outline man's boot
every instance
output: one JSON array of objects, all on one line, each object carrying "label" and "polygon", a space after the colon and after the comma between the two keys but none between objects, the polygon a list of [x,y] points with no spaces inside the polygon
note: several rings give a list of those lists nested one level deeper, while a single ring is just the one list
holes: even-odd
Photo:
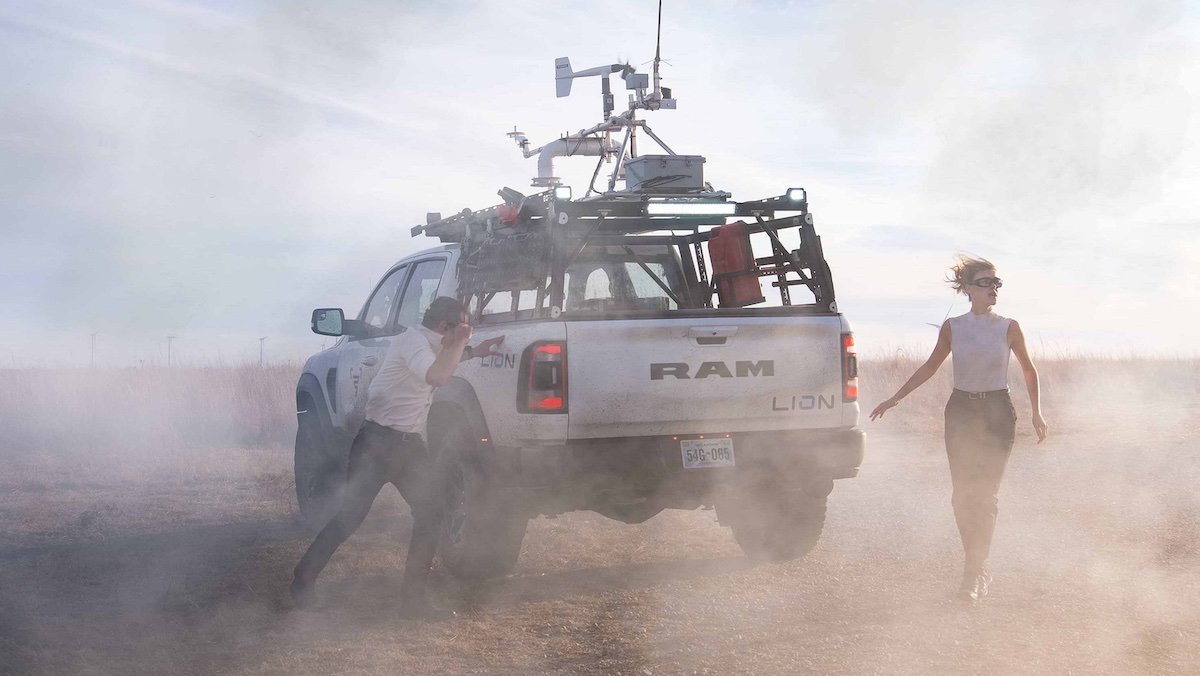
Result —
[{"label": "man's boot", "polygon": [[427,620],[441,620],[450,619],[456,615],[453,611],[435,605],[428,599],[425,580],[428,570],[425,571],[425,575],[409,575],[407,568],[401,588],[401,596],[399,609],[402,616],[410,619]]},{"label": "man's boot", "polygon": [[298,567],[294,574],[293,579],[289,587],[289,591],[294,605],[297,609],[304,610],[311,609],[315,603],[315,580],[304,574]]},{"label": "man's boot", "polygon": [[454,612],[437,606],[430,602],[427,596],[427,582],[437,541],[427,537],[414,537],[414,541],[410,543],[409,552],[401,585],[400,613],[409,619],[432,620],[442,620],[454,617]]}]

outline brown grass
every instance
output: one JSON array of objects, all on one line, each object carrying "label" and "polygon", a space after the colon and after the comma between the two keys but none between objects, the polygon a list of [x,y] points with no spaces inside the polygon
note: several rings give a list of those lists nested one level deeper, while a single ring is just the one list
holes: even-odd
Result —
[{"label": "brown grass", "polygon": [[[1035,358],[1041,384],[1041,401],[1044,415],[1052,423],[1073,425],[1103,419],[1107,415],[1154,414],[1150,409],[1161,406],[1165,412],[1177,409],[1179,403],[1195,401],[1200,393],[1200,358],[1155,358],[1076,354],[1062,354],[1048,358]],[[921,433],[941,425],[944,406],[952,387],[952,370],[948,360],[935,376],[885,416],[889,425],[901,430]],[[863,358],[860,367],[860,400],[864,417],[880,402],[897,391],[924,361],[924,357],[901,352],[891,357]],[[1020,420],[1024,425],[1029,409],[1029,399],[1022,374],[1013,358],[1009,376],[1010,387]]]},{"label": "brown grass", "polygon": [[[1,369],[6,386],[0,390],[0,420],[4,420],[0,453],[87,453],[100,451],[159,452],[201,447],[274,448],[291,445],[295,430],[294,389],[302,366],[298,362],[266,366],[97,369]],[[1067,397],[1094,396],[1108,402],[1113,396],[1127,395],[1125,405],[1140,406],[1164,396],[1194,397],[1200,390],[1200,359],[1164,359],[1076,355],[1037,360],[1043,386],[1043,405],[1049,412],[1065,408]],[[924,360],[909,351],[886,357],[864,357],[861,361],[861,404],[865,413],[897,390]],[[924,430],[940,420],[941,410],[951,387],[951,370],[948,362],[926,385],[909,396],[890,416],[902,427]],[[1028,400],[1021,374],[1014,362],[1009,379],[1018,405],[1027,405]]]},{"label": "brown grass", "polygon": [[116,451],[176,451],[199,447],[228,447],[267,448],[290,444],[295,430],[294,392],[301,365],[283,364],[264,367],[156,367],[113,369],[17,369],[1,371],[6,385],[0,392],[0,419],[4,420],[3,450],[13,453],[81,453]]}]

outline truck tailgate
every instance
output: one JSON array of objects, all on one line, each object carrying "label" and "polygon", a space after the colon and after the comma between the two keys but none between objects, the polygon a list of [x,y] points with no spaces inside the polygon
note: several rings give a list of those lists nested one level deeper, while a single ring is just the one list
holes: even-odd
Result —
[{"label": "truck tailgate", "polygon": [[568,435],[573,439],[656,435],[716,433],[838,427],[842,425],[841,320],[838,316],[774,316],[586,321],[566,321],[569,396]]}]

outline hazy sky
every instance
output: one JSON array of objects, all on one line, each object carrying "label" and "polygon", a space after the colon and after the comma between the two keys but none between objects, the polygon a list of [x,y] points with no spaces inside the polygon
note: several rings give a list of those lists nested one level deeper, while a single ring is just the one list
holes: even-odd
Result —
[{"label": "hazy sky", "polygon": [[[637,66],[653,57],[655,1],[547,2],[69,2],[0,3],[0,301],[11,319],[0,327],[0,365],[86,364],[92,331],[99,363],[119,365],[164,359],[167,334],[179,359],[195,363],[258,359],[259,336],[267,336],[267,358],[300,358],[323,345],[307,328],[311,307],[342,306],[356,313],[373,283],[392,261],[435,243],[407,233],[428,212],[487,207],[502,184],[525,190],[537,169],[504,135],[516,124],[537,145],[599,121],[598,81],[579,80],[570,99],[554,99],[553,59],[568,55],[577,69],[628,59]],[[1200,6],[1181,2],[667,2],[663,32],[664,84],[674,89],[680,109],[652,114],[650,123],[678,152],[707,155],[706,177],[741,200],[777,194],[791,185],[805,186],[835,275],[841,307],[855,325],[863,350],[929,349],[941,318],[967,310],[941,281],[955,251],[968,251],[994,259],[1006,281],[998,311],[1021,321],[1036,349],[1197,354],[1200,340],[1200,129],[1195,108],[1200,86]],[[559,172],[578,188],[586,183],[592,160],[559,160]]]}]

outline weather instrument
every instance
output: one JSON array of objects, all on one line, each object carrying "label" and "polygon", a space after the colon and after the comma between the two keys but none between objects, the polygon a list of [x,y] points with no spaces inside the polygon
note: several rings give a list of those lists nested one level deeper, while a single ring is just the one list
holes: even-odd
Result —
[{"label": "weather instrument", "polygon": [[[573,82],[578,78],[599,77],[601,81],[602,122],[538,147],[533,147],[525,134],[515,128],[507,135],[515,140],[525,158],[538,156],[538,174],[531,183],[537,187],[553,187],[562,183],[554,170],[554,158],[573,156],[598,156],[599,160],[584,198],[594,193],[614,191],[619,180],[626,180],[626,190],[655,187],[704,187],[700,167],[705,159],[699,156],[678,156],[638,115],[639,110],[649,111],[677,108],[671,89],[661,85],[661,41],[662,7],[660,1],[655,55],[651,74],[640,73],[628,63],[609,64],[575,71],[568,57],[556,58],[554,66],[556,96],[560,98],[571,95]],[[685,157],[683,161],[662,160],[633,166],[638,156],[638,130],[649,136],[670,158]],[[621,78],[628,93],[628,106],[624,112],[615,115],[615,102],[610,79],[614,74]],[[614,163],[605,191],[596,190],[595,183],[604,162]],[[614,138],[618,133],[622,137],[619,146]],[[685,174],[673,179],[680,171]]]}]

